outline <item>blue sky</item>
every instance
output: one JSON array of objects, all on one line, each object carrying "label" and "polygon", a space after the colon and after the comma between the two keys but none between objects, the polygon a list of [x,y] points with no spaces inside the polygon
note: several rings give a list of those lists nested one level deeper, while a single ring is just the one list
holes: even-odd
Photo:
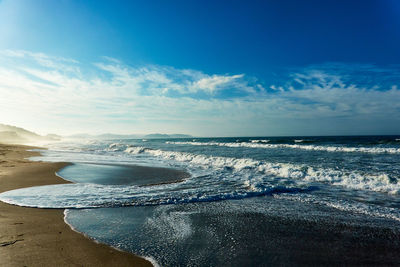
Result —
[{"label": "blue sky", "polygon": [[43,133],[53,132],[63,134],[82,132],[96,133],[107,132],[125,133],[178,132],[202,136],[281,135],[400,134],[400,2],[393,0],[361,1],[42,1],[0,0],[0,122],[21,126]]}]

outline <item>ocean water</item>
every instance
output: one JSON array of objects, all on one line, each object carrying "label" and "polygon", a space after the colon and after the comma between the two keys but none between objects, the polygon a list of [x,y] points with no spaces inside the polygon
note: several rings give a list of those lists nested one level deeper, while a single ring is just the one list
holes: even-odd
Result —
[{"label": "ocean water", "polygon": [[[400,136],[356,136],[352,137],[260,137],[129,140],[99,140],[64,142],[49,144],[42,156],[32,160],[73,162],[57,174],[75,184],[44,186],[11,191],[0,194],[0,200],[23,206],[46,208],[66,208],[66,221],[74,228],[101,242],[153,259],[162,266],[230,266],[284,264],[321,264],[341,259],[338,263],[359,263],[360,258],[371,259],[363,263],[389,263],[398,259],[392,254],[400,250]],[[376,247],[384,251],[376,255]],[[371,229],[378,234],[370,236]]]}]

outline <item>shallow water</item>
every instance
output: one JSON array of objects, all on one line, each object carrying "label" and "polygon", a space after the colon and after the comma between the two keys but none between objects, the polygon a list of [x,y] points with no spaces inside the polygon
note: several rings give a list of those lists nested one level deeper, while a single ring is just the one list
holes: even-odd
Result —
[{"label": "shallow water", "polygon": [[[351,214],[335,209],[308,203],[304,204],[267,196],[237,200],[171,205],[75,210],[68,210],[67,221],[81,231],[86,233],[100,241],[137,254],[154,257],[161,266],[269,266],[277,264],[293,265],[298,264],[314,265],[319,264],[351,264],[360,263],[371,264],[394,263],[399,260],[394,254],[400,252],[399,242],[400,238],[399,224],[391,220],[371,217],[366,217],[362,214]],[[375,252],[378,247],[381,253]]]},{"label": "shallow water", "polygon": [[144,166],[126,165],[104,164],[75,163],[64,168],[57,172],[57,175],[66,180],[76,183],[88,183],[104,185],[130,185],[145,186],[169,183],[174,183],[182,181],[186,178],[190,177],[190,175],[182,170],[178,170],[166,168],[148,167]]}]

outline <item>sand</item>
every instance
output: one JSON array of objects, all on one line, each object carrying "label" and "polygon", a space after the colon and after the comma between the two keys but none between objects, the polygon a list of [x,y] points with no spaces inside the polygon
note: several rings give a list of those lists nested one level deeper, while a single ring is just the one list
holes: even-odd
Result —
[{"label": "sand", "polygon": [[[64,221],[64,210],[56,209],[41,209],[20,207],[0,202],[0,266],[152,266],[148,261],[135,255],[117,250],[103,244],[99,244],[88,238],[72,230]],[[68,182],[56,176],[55,172],[69,163],[55,163],[31,162],[25,158],[37,155],[39,153],[26,151],[30,147],[14,145],[0,145],[0,192],[31,186],[66,183]]]}]

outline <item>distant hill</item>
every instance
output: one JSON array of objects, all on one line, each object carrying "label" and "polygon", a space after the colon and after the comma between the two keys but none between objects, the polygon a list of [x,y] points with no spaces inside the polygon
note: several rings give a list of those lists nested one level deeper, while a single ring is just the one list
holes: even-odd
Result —
[{"label": "distant hill", "polygon": [[135,134],[129,135],[113,134],[109,133],[97,135],[92,135],[83,133],[81,134],[77,134],[66,136],[67,138],[78,139],[100,139],[104,140],[111,139],[136,139],[141,138],[144,136],[142,135],[137,135]]},{"label": "distant hill", "polygon": [[133,139],[142,138],[142,135],[132,134],[125,135],[119,134],[115,134],[107,133],[105,134],[98,135],[95,137],[102,139]]},{"label": "distant hill", "polygon": [[27,139],[24,138],[20,136],[15,132],[11,131],[0,131],[0,143],[12,143],[21,144],[27,142]]},{"label": "distant hill", "polygon": [[[18,144],[22,144],[31,143],[42,141],[58,141],[64,138],[64,137],[54,134],[49,134],[45,136],[40,135],[22,128],[14,126],[2,124],[0,122],[0,143]],[[131,134],[126,134],[126,135],[106,133],[107,134],[96,135],[82,134],[78,134],[67,136],[67,138],[80,139],[138,139],[140,138],[151,139],[182,138],[193,138],[193,136],[184,134],[163,134],[157,133],[145,135]]]},{"label": "distant hill", "polygon": [[41,136],[33,132],[14,126],[2,124],[0,124],[0,132],[13,132],[18,136],[25,139],[33,139],[40,138]]},{"label": "distant hill", "polygon": [[56,135],[52,135],[52,134],[46,136],[42,136],[35,133],[19,127],[9,125],[1,124],[0,125],[0,143],[8,143],[19,144],[30,143],[40,141],[56,141],[61,139],[61,137]]},{"label": "distant hill", "polygon": [[191,138],[194,136],[183,134],[161,134],[157,133],[155,134],[149,134],[144,136],[144,138],[153,139],[157,139],[174,138]]},{"label": "distant hill", "polygon": [[182,134],[170,134],[170,136],[169,134],[170,138],[193,138],[193,137],[192,135]]},{"label": "distant hill", "polygon": [[179,134],[162,134],[158,133],[145,135],[135,134],[117,134],[107,133],[105,134],[96,135],[82,134],[76,134],[68,136],[67,137],[67,138],[80,139],[100,139],[104,140],[111,139],[139,139],[143,138],[148,139],[155,139],[176,138],[192,138],[192,136],[191,135]]}]

